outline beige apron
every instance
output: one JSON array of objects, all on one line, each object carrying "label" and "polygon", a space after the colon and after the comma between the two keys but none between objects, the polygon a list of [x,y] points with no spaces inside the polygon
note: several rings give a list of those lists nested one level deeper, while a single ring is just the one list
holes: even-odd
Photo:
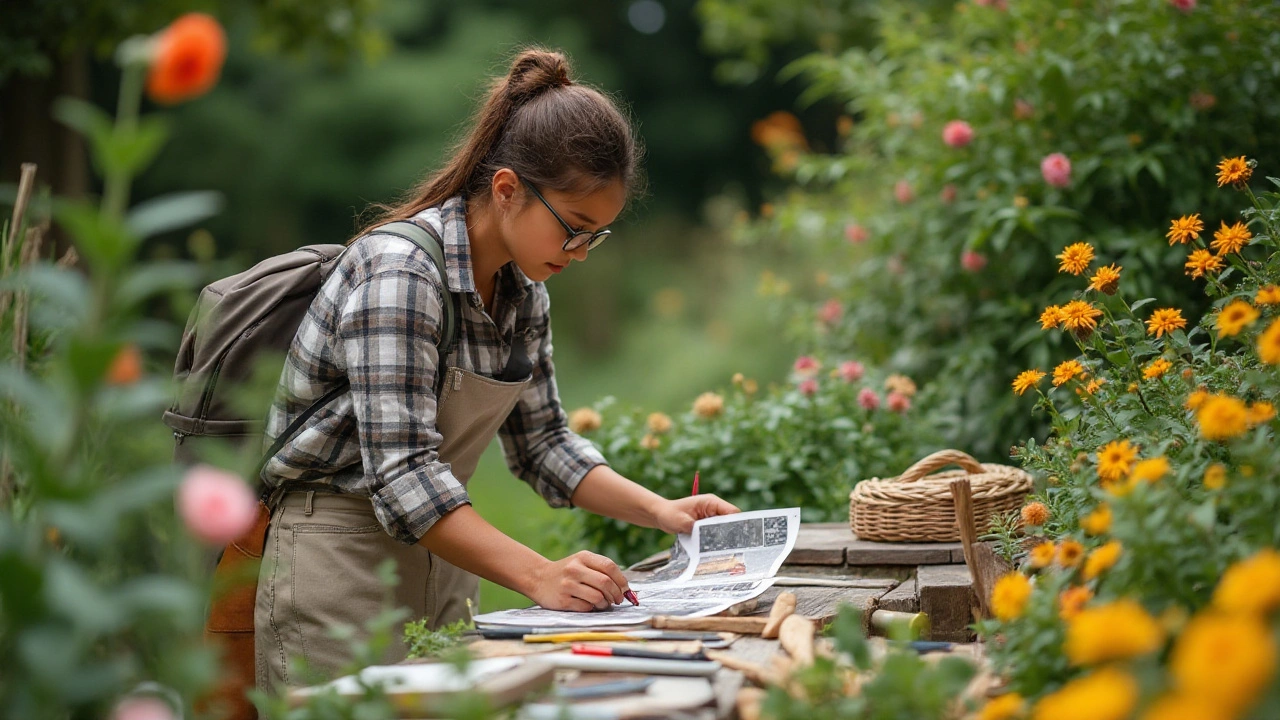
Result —
[{"label": "beige apron", "polygon": [[[395,607],[408,609],[410,621],[426,617],[432,630],[468,616],[467,600],[478,607],[479,578],[436,557],[420,545],[406,545],[389,535],[378,523],[369,498],[310,491],[294,491],[280,495],[272,514],[258,584],[255,612],[256,684],[266,691],[280,684],[294,686],[337,675],[351,661],[349,640],[334,639],[330,631],[338,625],[354,626],[358,638],[363,636],[363,625],[386,608],[387,592],[378,579],[376,570],[385,559],[395,559],[399,582],[390,599]],[[517,403],[519,395],[529,381],[503,382],[450,366],[438,400],[436,424],[443,440],[438,452],[441,461],[450,463],[454,475],[465,485],[474,472],[484,450]],[[405,659],[407,651],[398,623],[392,631],[392,643],[378,662],[391,663]],[[295,677],[288,664],[291,657],[300,657],[318,677]]]}]

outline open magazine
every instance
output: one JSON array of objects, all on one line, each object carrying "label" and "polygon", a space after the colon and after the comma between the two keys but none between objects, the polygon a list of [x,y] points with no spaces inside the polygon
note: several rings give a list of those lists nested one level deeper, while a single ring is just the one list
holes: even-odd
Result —
[{"label": "open magazine", "polygon": [[535,627],[585,627],[643,623],[658,615],[693,617],[714,615],[736,604],[756,597],[772,586],[774,576],[794,546],[800,525],[800,508],[787,508],[747,512],[704,519],[696,522],[690,534],[677,536],[670,561],[641,582],[630,583],[639,597],[640,605],[623,604],[587,613],[548,610],[538,607],[484,613],[473,618],[477,624],[512,625]]}]

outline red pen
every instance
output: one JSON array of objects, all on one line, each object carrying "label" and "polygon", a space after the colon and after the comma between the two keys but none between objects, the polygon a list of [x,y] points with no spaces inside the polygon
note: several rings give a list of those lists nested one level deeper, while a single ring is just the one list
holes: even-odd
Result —
[{"label": "red pen", "polygon": [[693,661],[700,661],[708,659],[702,652],[691,653],[669,652],[617,646],[599,646],[574,643],[571,647],[571,654],[586,655],[624,657]]},{"label": "red pen", "polygon": [[699,491],[699,474],[697,470],[695,470],[695,476],[693,482],[691,495],[696,496]]},{"label": "red pen", "polygon": [[638,596],[633,590],[629,589],[623,593],[625,599],[629,601],[633,606],[639,606]]}]

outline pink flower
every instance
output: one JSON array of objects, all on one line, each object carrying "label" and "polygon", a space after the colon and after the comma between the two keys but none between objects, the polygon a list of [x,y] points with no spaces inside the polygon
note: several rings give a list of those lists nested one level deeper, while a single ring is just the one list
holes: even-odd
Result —
[{"label": "pink flower", "polygon": [[845,382],[851,383],[861,379],[865,372],[864,367],[861,363],[854,361],[846,361],[840,364],[839,371],[840,375]]},{"label": "pink flower", "polygon": [[852,223],[845,226],[845,235],[848,241],[853,244],[859,244],[869,239],[869,233],[864,227],[856,223]]},{"label": "pink flower", "polygon": [[1049,185],[1060,188],[1067,187],[1071,181],[1071,164],[1068,158],[1062,153],[1054,153],[1045,157],[1041,163],[1041,171],[1045,180]]},{"label": "pink flower", "polygon": [[1033,118],[1035,114],[1035,108],[1031,103],[1022,99],[1016,99],[1014,109],[1014,118],[1020,120],[1025,120]]},{"label": "pink flower", "polygon": [[808,355],[798,357],[794,363],[793,370],[799,375],[805,377],[811,377],[817,374],[821,367],[821,363],[813,357]]},{"label": "pink flower", "polygon": [[166,702],[154,696],[135,695],[123,698],[115,707],[111,716],[111,720],[174,720],[175,715],[171,706]]},{"label": "pink flower", "polygon": [[842,317],[843,308],[839,300],[833,299],[829,299],[818,312],[818,316],[819,320],[826,324],[834,324]]},{"label": "pink flower", "polygon": [[197,465],[188,470],[177,492],[176,502],[178,511],[191,534],[200,540],[215,546],[228,544],[246,533],[255,522],[258,510],[257,501],[245,482],[237,475],[206,465]]},{"label": "pink flower", "polygon": [[957,187],[953,184],[947,184],[942,190],[940,194],[941,200],[946,204],[951,204],[956,200],[958,193]]},{"label": "pink flower", "polygon": [[906,395],[896,391],[891,391],[887,397],[887,406],[892,412],[905,413],[910,409],[911,401]]},{"label": "pink flower", "polygon": [[1170,4],[1177,9],[1185,13],[1189,13],[1195,8],[1197,3],[1196,0],[1169,0]]},{"label": "pink flower", "polygon": [[971,250],[966,250],[962,253],[961,260],[961,264],[964,270],[975,273],[981,271],[987,264],[987,259],[982,255]]},{"label": "pink flower", "polygon": [[857,400],[858,404],[864,409],[872,411],[877,409],[880,405],[880,400],[874,391],[868,388],[864,388],[858,392]]},{"label": "pink flower", "polygon": [[798,386],[799,391],[804,395],[810,397],[816,394],[819,385],[815,379],[809,378],[800,382]]},{"label": "pink flower", "polygon": [[906,180],[899,180],[894,187],[894,195],[896,200],[900,203],[905,204],[911,202],[914,198],[914,192],[910,183]]},{"label": "pink flower", "polygon": [[974,136],[974,132],[969,123],[961,120],[953,120],[945,124],[942,135],[945,144],[951,147],[963,147],[969,144],[972,140]]}]

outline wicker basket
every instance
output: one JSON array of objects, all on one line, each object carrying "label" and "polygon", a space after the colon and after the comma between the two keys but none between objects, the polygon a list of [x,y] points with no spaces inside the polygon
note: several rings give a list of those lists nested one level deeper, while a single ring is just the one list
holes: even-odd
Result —
[{"label": "wicker basket", "polygon": [[[980,533],[987,530],[992,515],[1018,510],[1032,486],[1031,476],[1020,469],[1004,465],[980,463],[965,453],[954,450],[944,450],[932,454],[914,464],[900,476],[886,479],[872,478],[860,482],[850,494],[850,523],[854,534],[862,540],[905,542],[952,542],[960,539],[949,482],[967,475],[971,482],[975,521]],[[964,469],[933,473],[950,464],[959,465]]]}]

